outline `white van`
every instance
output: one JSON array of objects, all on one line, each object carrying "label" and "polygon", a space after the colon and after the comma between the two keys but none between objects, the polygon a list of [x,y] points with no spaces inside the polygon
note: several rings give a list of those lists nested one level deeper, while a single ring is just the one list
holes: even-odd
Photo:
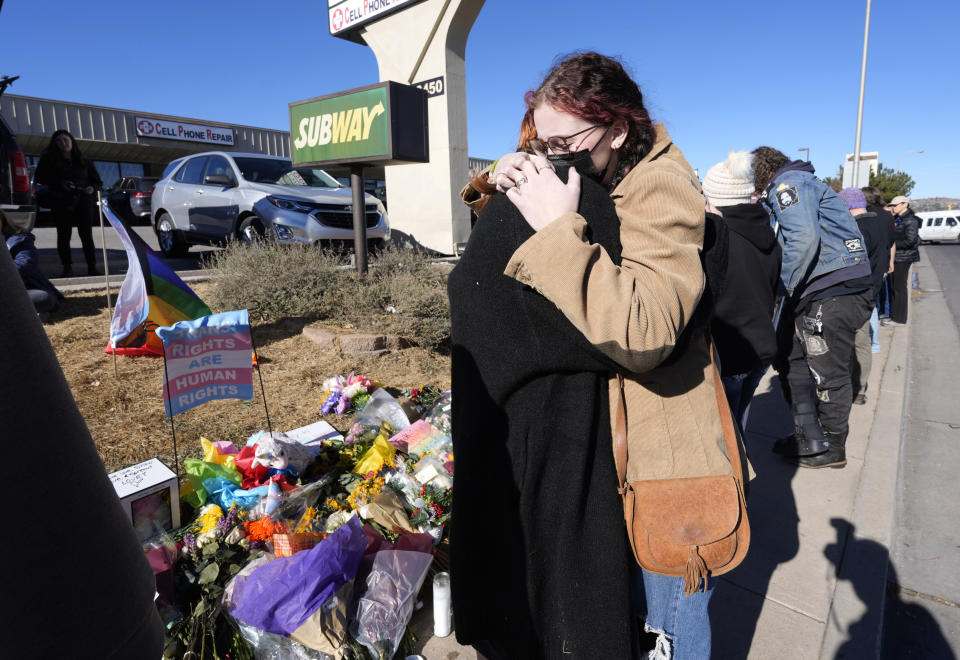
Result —
[{"label": "white van", "polygon": [[920,223],[919,228],[919,237],[921,242],[960,241],[960,210],[942,210],[916,213]]}]

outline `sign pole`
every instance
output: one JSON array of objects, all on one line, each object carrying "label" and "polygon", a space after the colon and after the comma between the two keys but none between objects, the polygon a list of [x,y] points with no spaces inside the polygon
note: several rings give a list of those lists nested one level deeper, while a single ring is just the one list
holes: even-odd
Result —
[{"label": "sign pole", "polygon": [[257,353],[253,337],[252,326],[249,330],[251,345],[254,356],[257,356],[255,363],[261,388],[262,399],[264,404],[268,430],[272,434],[272,428],[265,394],[259,362],[259,357]]},{"label": "sign pole", "polygon": [[354,232],[355,263],[357,272],[363,274],[367,272],[367,255],[366,222],[363,165],[352,165],[350,175],[352,191],[352,205]]},{"label": "sign pole", "polygon": [[[170,412],[170,420],[175,460],[175,472],[178,478],[180,477],[178,453],[174,422],[171,405]],[[165,348],[161,340],[161,346],[164,365],[163,371],[165,384],[168,392],[170,392],[170,386],[168,378],[167,363],[165,352]]]},{"label": "sign pole", "polygon": [[[102,204],[104,203],[101,196],[101,192],[97,190],[98,209],[101,233],[101,240],[106,291],[106,297],[108,309],[108,315],[112,327],[112,320],[113,316],[110,296],[109,269],[106,244],[105,240],[104,217]],[[118,379],[117,355],[116,354],[115,346],[111,346],[113,355],[113,360],[115,375],[115,379]]]}]

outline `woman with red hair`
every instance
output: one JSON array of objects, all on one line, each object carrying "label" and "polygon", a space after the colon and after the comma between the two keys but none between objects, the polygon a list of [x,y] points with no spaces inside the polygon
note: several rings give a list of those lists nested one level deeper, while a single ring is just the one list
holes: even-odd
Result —
[{"label": "woman with red hair", "polygon": [[[617,60],[595,53],[580,53],[559,61],[536,90],[526,93],[528,150],[499,158],[485,186],[469,185],[463,199],[472,206],[487,199],[476,195],[496,187],[517,209],[534,233],[515,248],[501,273],[551,302],[589,345],[611,363],[603,399],[603,424],[611,425],[621,393],[615,372],[623,373],[627,431],[631,450],[626,468],[627,481],[731,475],[715,393],[711,350],[702,332],[701,314],[693,317],[705,285],[700,256],[704,231],[704,202],[697,177],[662,124],[654,124],[644,106],[641,91]],[[646,630],[656,635],[655,657],[704,658],[710,655],[710,631],[707,609],[713,583],[696,577],[696,584],[639,569],[632,558],[637,613],[644,617]],[[614,204],[619,226],[619,244],[614,252],[593,236],[584,178],[601,185]],[[629,551],[621,510],[603,511],[611,527],[619,526],[622,544],[609,543],[607,555],[613,567]],[[613,453],[608,446],[594,457],[610,475],[600,488],[617,489]],[[472,598],[482,598],[482,586],[474,585],[475,593],[454,590],[454,614]],[[458,614],[457,628],[471,626],[465,642],[478,635],[475,623]],[[454,281],[451,274],[451,314],[458,318]],[[458,480],[463,464],[457,442],[455,415],[455,448],[458,458]],[[456,559],[458,538],[454,527],[451,558]],[[540,488],[550,488],[549,475],[540,474]],[[565,181],[556,171],[570,169]],[[594,657],[579,648],[574,655]],[[570,617],[587,616],[584,612],[569,612]]]}]

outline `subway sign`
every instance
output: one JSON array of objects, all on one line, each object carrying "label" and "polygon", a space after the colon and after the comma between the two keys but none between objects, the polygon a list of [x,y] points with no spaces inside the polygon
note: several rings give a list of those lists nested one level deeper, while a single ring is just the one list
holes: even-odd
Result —
[{"label": "subway sign", "polygon": [[151,118],[135,117],[137,135],[142,137],[168,139],[193,142],[199,142],[234,146],[234,136],[232,128],[194,124]]},{"label": "subway sign", "polygon": [[382,83],[288,104],[290,111],[292,159],[295,165],[375,164],[387,165],[408,162],[427,162],[429,158],[427,127],[427,94],[418,88],[393,82]]}]

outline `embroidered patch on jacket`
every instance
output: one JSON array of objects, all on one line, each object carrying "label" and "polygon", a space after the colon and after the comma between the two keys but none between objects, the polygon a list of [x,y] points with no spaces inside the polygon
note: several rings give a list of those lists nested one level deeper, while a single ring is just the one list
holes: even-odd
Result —
[{"label": "embroidered patch on jacket", "polygon": [[777,190],[776,195],[779,206],[782,212],[799,201],[799,195],[796,186],[792,186],[782,190]]},{"label": "embroidered patch on jacket", "polygon": [[861,239],[848,239],[844,241],[844,242],[847,249],[850,253],[863,251],[863,248]]}]

